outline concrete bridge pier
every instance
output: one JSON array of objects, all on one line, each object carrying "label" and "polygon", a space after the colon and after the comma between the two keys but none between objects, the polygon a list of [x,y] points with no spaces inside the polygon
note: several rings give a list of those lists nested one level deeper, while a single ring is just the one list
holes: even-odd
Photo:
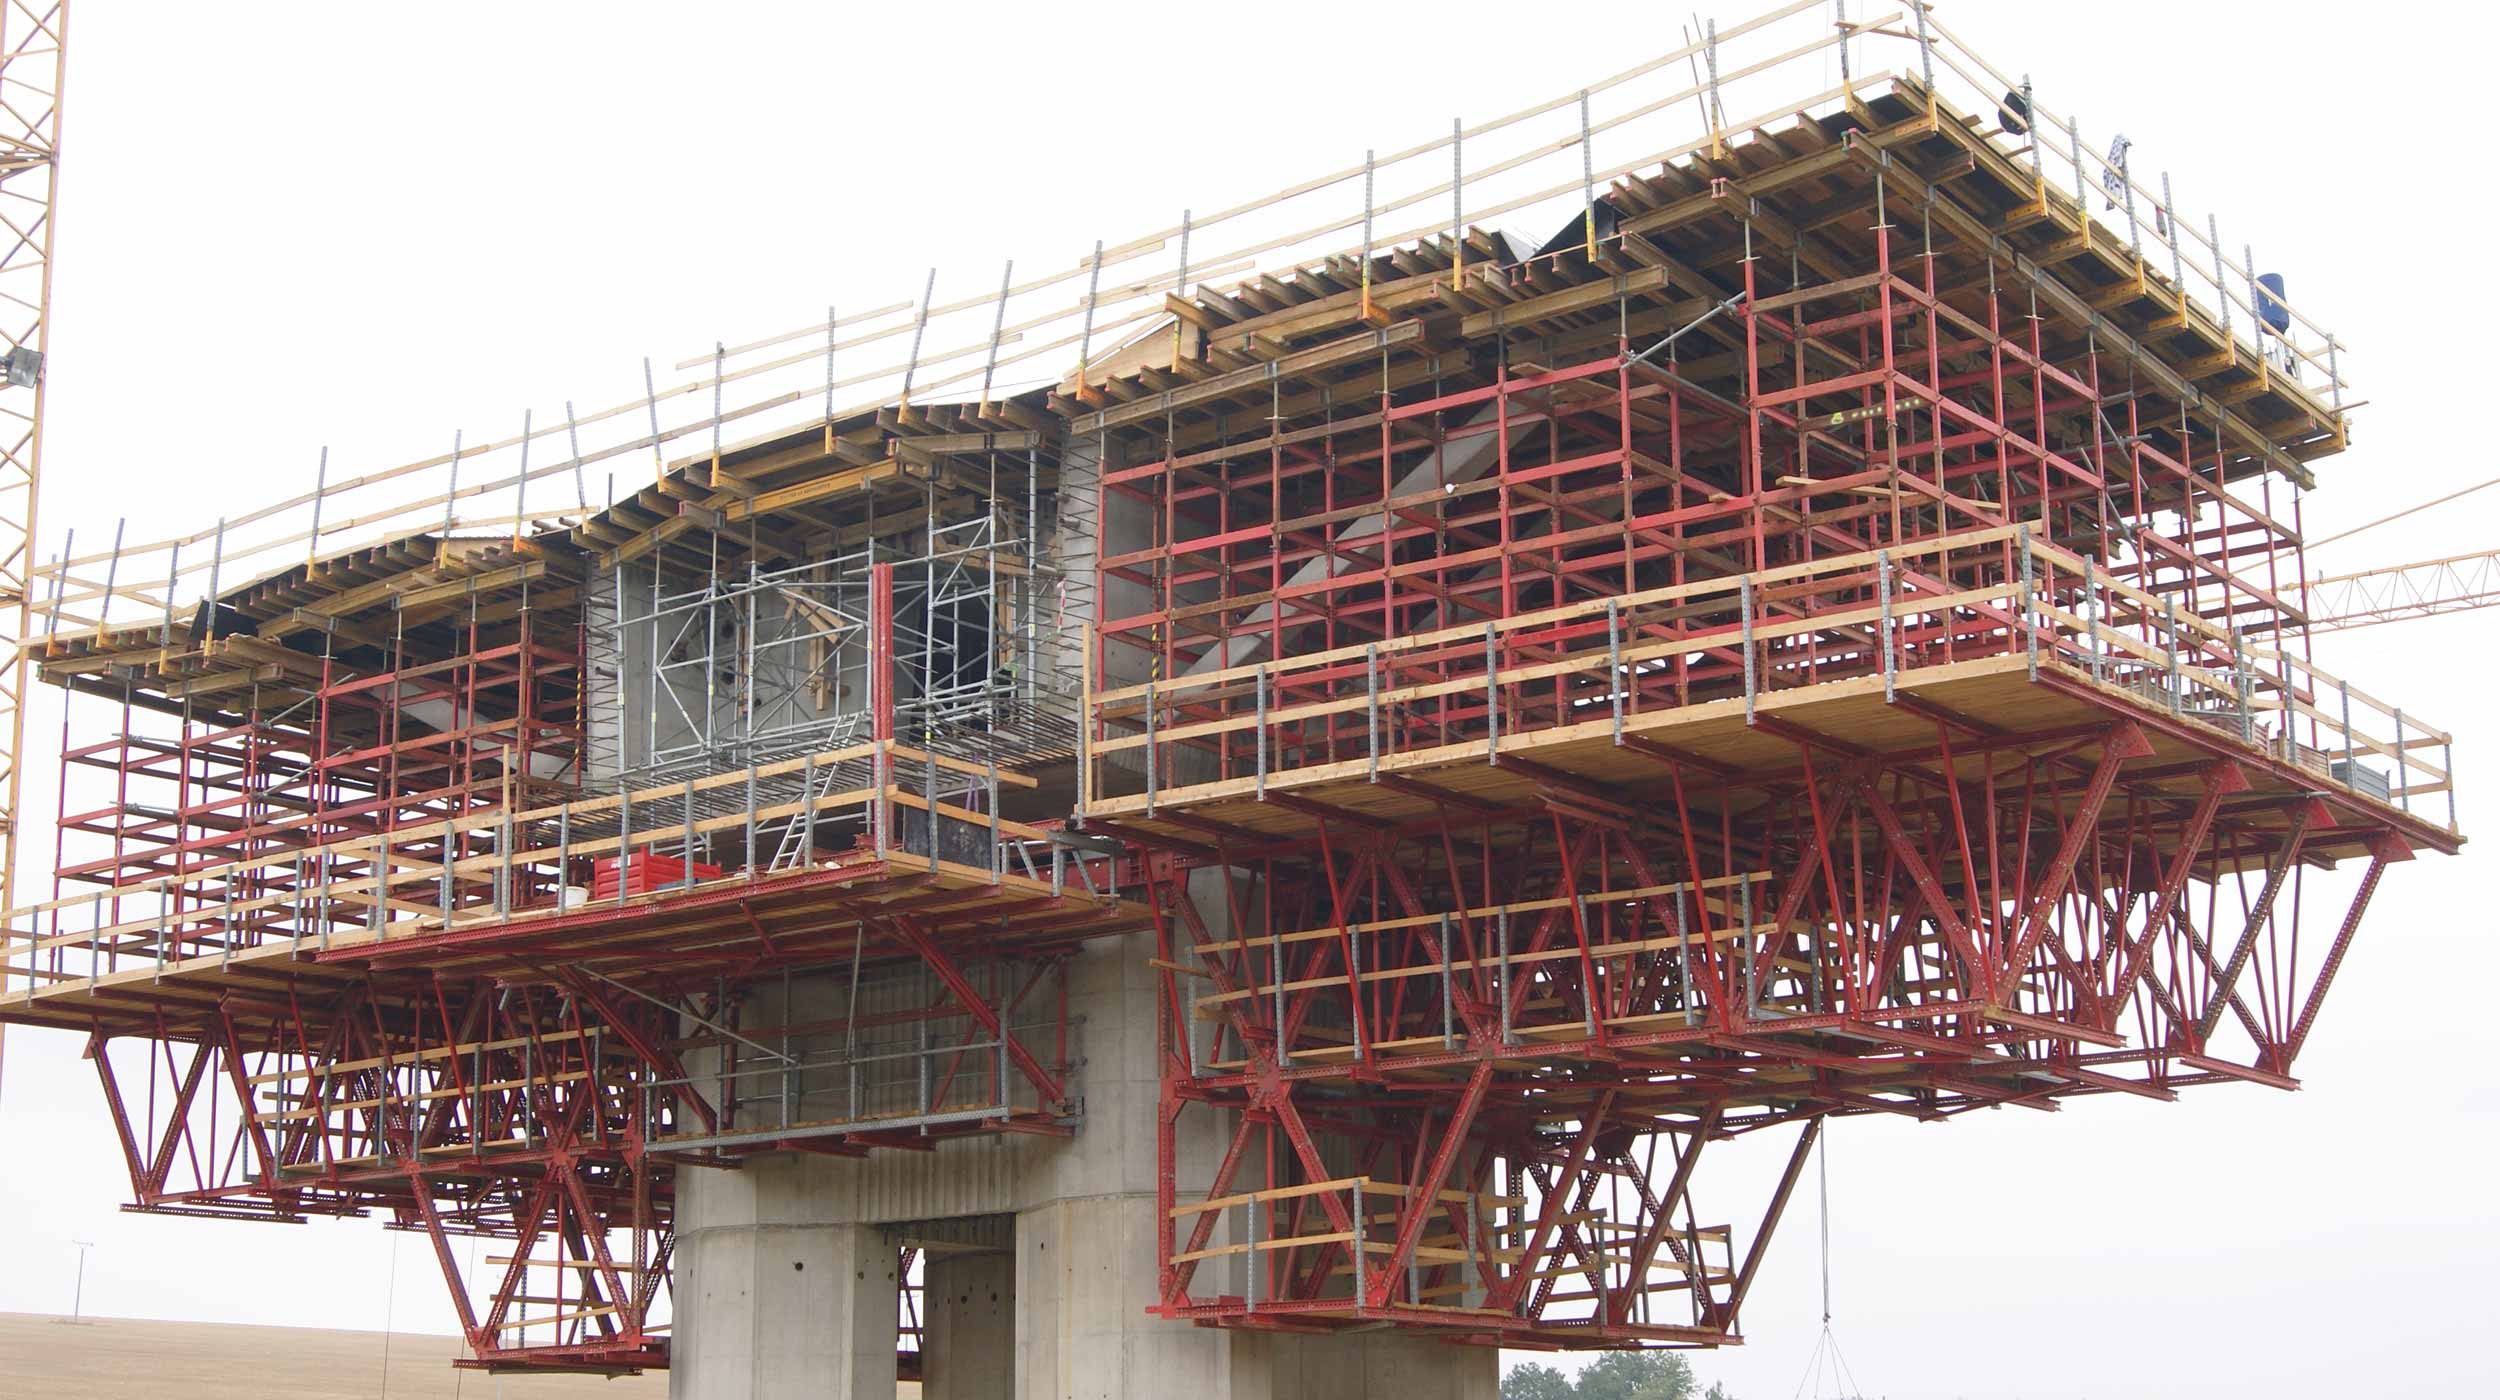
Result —
[{"label": "concrete bridge pier", "polygon": [[[677,1400],[867,1399],[893,1396],[899,1250],[906,1241],[928,1249],[924,1360],[927,1395],[952,1400],[1410,1400],[1496,1400],[1498,1354],[1385,1331],[1347,1336],[1308,1336],[1201,1328],[1149,1315],[1158,1285],[1155,1126],[1158,1103],[1155,985],[1146,938],[1098,941],[1073,956],[1067,976],[1082,1119],[1066,1140],[1014,1134],[945,1141],[929,1152],[887,1152],[854,1159],[794,1153],[761,1154],[739,1171],[691,1169],[679,1174],[672,1395]],[[794,1020],[839,1016],[846,987],[831,978],[793,984]],[[1183,1182],[1208,1180],[1224,1145],[1210,1138],[1182,1140],[1179,1167]]]},{"label": "concrete bridge pier", "polygon": [[828,1187],[825,1159],[780,1155],[758,1160],[742,1171],[694,1171],[679,1178],[694,1209],[681,1202],[676,1232],[671,1396],[707,1400],[894,1400],[899,1253],[876,1225],[838,1218],[841,1193]]}]

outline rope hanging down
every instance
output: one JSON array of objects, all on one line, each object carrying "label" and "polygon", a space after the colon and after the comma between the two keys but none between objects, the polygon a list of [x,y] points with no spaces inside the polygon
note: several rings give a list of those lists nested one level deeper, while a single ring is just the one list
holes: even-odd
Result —
[{"label": "rope hanging down", "polygon": [[[1821,1332],[1792,1400],[1805,1400],[1809,1385],[1816,1400],[1862,1400],[1863,1393],[1846,1362],[1832,1327],[1831,1251],[1830,1247],[1828,1161],[1829,1126],[1827,1122],[1816,1143],[1818,1182],[1818,1239],[1821,1269]],[[1828,1377],[1831,1387],[1828,1393],[1823,1385]]]}]

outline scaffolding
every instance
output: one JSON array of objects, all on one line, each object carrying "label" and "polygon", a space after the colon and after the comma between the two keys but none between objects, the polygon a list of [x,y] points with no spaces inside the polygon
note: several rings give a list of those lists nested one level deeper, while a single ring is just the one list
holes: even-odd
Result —
[{"label": "scaffolding", "polygon": [[[42,677],[69,690],[55,898],[10,911],[0,1019],[84,1032],[143,1210],[285,1220],[377,1212],[432,1241],[478,1366],[624,1370],[665,1363],[675,1174],[789,1149],[857,1157],[986,1133],[1068,1134],[1082,1106],[1065,966],[1091,940],[1150,939],[1159,998],[1159,1314],[1228,1328],[1410,1328],[1466,1344],[1560,1347],[1727,1344],[1822,1122],[2240,1082],[2283,1088],[2385,868],[2459,843],[2447,733],[2312,663],[2300,497],[2348,434],[2341,346],[2221,235],[1910,1],[1899,16],[1791,2],[1569,95],[1122,242],[992,294],[842,313],[679,363],[707,373],[626,402],[336,481],[177,538],[76,552],[43,573]],[[1772,1143],[1769,1172],[1725,1189],[1735,1143]],[[1211,1176],[1182,1180],[1181,1133],[1224,1145]],[[802,1013],[797,982],[837,987],[841,1015]],[[480,1273],[460,1267],[461,1235],[505,1242]]]},{"label": "scaffolding", "polygon": [[[1161,1315],[1251,1329],[1401,1325],[1490,1346],[1717,1345],[1741,1339],[1741,1308],[1823,1121],[1873,1112],[1942,1120],[1985,1107],[2233,1082],[2283,1086],[2385,867],[2457,843],[2447,735],[2310,664],[2297,590],[2306,463],[2344,440],[2335,408],[2150,268],[2133,212],[2121,238],[2044,180],[2021,122],[1988,129],[1911,76],[1610,186],[1549,240],[1446,241],[1300,267],[1174,309],[1213,346],[1274,344],[1271,364],[1172,387],[1114,380],[1070,428],[1101,442],[1103,500],[1082,818],[1146,852],[1165,1001]],[[1729,1214],[1701,1214],[1698,1163],[1785,1133],[1767,1191]],[[2320,943],[2300,937],[2305,870],[2361,865]],[[1229,1145],[1209,1177],[1180,1177],[1189,1126]]]},{"label": "scaffolding", "polygon": [[[797,491],[695,535],[663,522],[610,542],[625,514],[522,534],[422,531],[288,565],[184,609],[55,632],[44,675],[67,688],[57,896],[13,921],[30,1020],[83,1028],[131,1168],[134,1203],[144,1211],[287,1220],[375,1213],[432,1239],[478,1365],[623,1371],[664,1362],[674,1171],[795,1148],[850,1156],[978,1133],[1066,1134],[1077,1103],[1061,970],[1073,947],[1147,923],[1113,856],[1010,815],[1045,799],[1031,769],[1072,764],[1077,727],[1054,545],[1055,472],[1036,442],[976,451],[916,452],[831,493],[802,465]],[[846,980],[851,1016],[832,1028],[796,1023],[786,993],[793,978]],[[451,1242],[466,1234],[510,1246],[473,1272]],[[731,449],[730,466],[789,450],[779,441]]]},{"label": "scaffolding", "polygon": [[925,527],[920,553],[875,548],[768,570],[751,557],[742,577],[671,571],[657,564],[630,578],[621,565],[614,587],[629,602],[620,624],[625,650],[644,678],[623,690],[618,705],[628,758],[619,777],[637,781],[760,763],[811,747],[836,747],[864,732],[870,721],[869,653],[880,587],[891,593],[893,708],[897,731],[943,747],[1029,763],[1073,753],[1075,694],[1044,667],[1046,625],[1056,602],[1043,594],[1056,572],[1035,554],[1030,510],[1013,523],[996,511]]}]

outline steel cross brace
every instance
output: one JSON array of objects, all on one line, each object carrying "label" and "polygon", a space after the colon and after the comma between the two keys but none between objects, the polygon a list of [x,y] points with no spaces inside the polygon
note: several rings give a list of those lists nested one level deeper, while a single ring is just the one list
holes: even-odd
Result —
[{"label": "steel cross brace", "polygon": [[1652,1209],[1652,1218],[1636,1239],[1630,1257],[1628,1274],[1634,1289],[1609,1299],[1608,1321],[1619,1325],[1628,1319],[1630,1308],[1662,1242],[1672,1236],[1674,1208],[1685,1196],[1700,1153],[1722,1118],[1723,1105],[1714,1099],[1693,1127],[1688,1143],[1678,1157],[1673,1175]]},{"label": "steel cross brace", "polygon": [[[526,1292],[525,1281],[529,1257],[543,1229],[549,1209],[561,1209],[554,1196],[560,1179],[570,1173],[568,1163],[551,1162],[546,1172],[530,1185],[522,1204],[514,1211],[516,1230],[510,1257],[482,1327],[490,1346],[495,1344],[514,1298]],[[409,1175],[413,1187],[422,1195],[425,1186],[413,1171]],[[455,1291],[463,1287],[458,1279],[453,1278]]]},{"label": "steel cross brace", "polygon": [[[1391,887],[1410,916],[1424,921],[1415,927],[1424,943],[1428,957],[1446,966],[1454,955],[1442,935],[1444,925],[1432,921],[1432,914],[1403,869],[1395,861],[1383,859],[1378,864],[1387,874]],[[1452,990],[1457,1016],[1464,1021],[1471,1041],[1481,1044],[1499,1035],[1498,1026],[1475,995],[1459,997]],[[1449,926],[1454,932],[1458,923],[1454,919]]]},{"label": "steel cross brace", "polygon": [[1441,1137],[1419,1180],[1410,1184],[1410,1193],[1400,1214],[1399,1228],[1389,1257],[1375,1274],[1366,1270],[1363,1259],[1357,1258],[1357,1278],[1365,1281],[1364,1294],[1371,1307],[1389,1306],[1397,1279],[1412,1258],[1427,1222],[1435,1215],[1439,1192],[1450,1170],[1464,1148],[1491,1084],[1496,1062],[1489,1059],[1479,1063],[1443,1129]]},{"label": "steel cross brace", "polygon": [[[1173,1264],[1175,1254],[1193,1254],[1207,1247],[1220,1216],[1220,1211],[1199,1211],[1187,1243],[1183,1248],[1166,1248],[1161,1264],[1163,1304],[1168,1308],[1185,1304],[1198,1262],[1196,1258]],[[1228,1194],[1258,1122],[1246,1111],[1240,1114],[1233,1137],[1211,1180],[1205,1199],[1213,1200]],[[1164,1133],[1183,1105],[1183,1101],[1171,1099],[1160,1107]],[[1164,1219],[1159,1223],[1169,1245],[1173,1202],[1164,1204]],[[1161,1186],[1171,1187],[1169,1158],[1159,1165]]]},{"label": "steel cross brace", "polygon": [[[1509,953],[1515,961],[1523,952],[1545,952],[1552,944],[1565,919],[1573,916],[1576,906],[1568,903],[1543,911],[1525,944],[1514,941]],[[1515,1024],[1533,989],[1534,978],[1521,976],[1513,978],[1507,1007],[1502,1017],[1504,1024]],[[1586,861],[1590,855],[1588,847],[1598,841],[1599,834],[1596,828],[1585,828],[1570,847],[1559,854],[1564,869],[1569,870]],[[1709,945],[1707,939],[1695,938],[1706,951]]]},{"label": "steel cross brace", "polygon": [[2325,995],[2336,974],[2388,864],[2413,858],[2411,850],[2393,831],[2381,833],[2374,842],[2372,858],[2299,1015],[2281,1047],[2274,1072],[2287,1074],[2313,1025]]},{"label": "steel cross brace", "polygon": [[1771,976],[1778,956],[1813,887],[1815,874],[1820,870],[1829,878],[1829,840],[1833,832],[1853,814],[1868,785],[1862,777],[1852,776],[1830,785],[1828,805],[1809,790],[1815,822],[1771,924],[1771,933],[1753,955],[1750,986],[1758,988]]},{"label": "steel cross brace", "polygon": [[100,1030],[91,1033],[84,1053],[96,1066],[100,1082],[117,1134],[132,1184],[134,1201],[144,1202],[152,1191],[150,1180],[151,1168],[140,1161],[136,1135],[109,1059],[109,1038]]},{"label": "steel cross brace", "polygon": [[[1167,869],[1155,883],[1171,891],[1169,912],[1185,926],[1184,932],[1220,995],[1240,992],[1243,986],[1229,967],[1205,947],[1217,942],[1187,893],[1185,873]],[[1223,1003],[1223,1011],[1243,1045],[1253,1073],[1271,1071],[1285,1041],[1285,1026],[1275,1026],[1276,1047],[1263,1052],[1256,1037],[1250,1034],[1255,1024],[1251,1014],[1238,1009],[1243,1006],[1263,1007],[1269,1004],[1269,998],[1254,996]],[[1191,1034],[1186,1016],[1192,1011],[1191,999],[1179,994],[1175,1011],[1177,1032],[1185,1036]],[[1159,939],[1168,938],[1167,911],[1163,902],[1149,900],[1148,909],[1156,923]],[[1248,963],[1252,940],[1245,934],[1236,937],[1252,986],[1256,984],[1256,972]],[[1274,969],[1278,978],[1284,975],[1281,969]]]},{"label": "steel cross brace", "polygon": [[1808,1118],[1727,1298],[1704,1310],[1705,1320],[1730,1333],[1735,1332],[1742,1304],[1748,1294],[1798,1178],[1823,1126],[1821,1116]]},{"label": "steel cross brace", "polygon": [[557,975],[575,996],[597,1010],[604,1024],[616,1032],[621,1040],[664,1080],[672,1082],[672,1095],[701,1118],[706,1135],[720,1131],[716,1111],[695,1087],[678,1056],[663,1043],[652,1039],[594,984],[561,973]]},{"label": "steel cross brace", "polygon": [[267,1133],[254,1109],[253,1092],[243,1066],[243,1053],[238,1035],[225,1004],[221,1001],[217,1010],[218,1047],[238,1106],[238,1133],[250,1143],[261,1170],[263,1181],[272,1189],[278,1180],[277,1159],[268,1140]]},{"label": "steel cross brace", "polygon": [[[576,1162],[567,1161],[560,1172],[565,1200],[571,1204],[573,1225],[565,1232],[577,1261],[570,1267],[578,1274],[585,1304],[599,1296],[622,1310],[629,1295],[627,1283],[621,1278],[606,1241],[609,1225],[606,1213],[595,1207],[583,1185]],[[607,1337],[613,1337],[615,1316],[603,1314],[588,1319]],[[639,1310],[626,1318],[637,1333],[641,1330],[642,1316]],[[516,1262],[524,1256],[516,1250]]]},{"label": "steel cross brace", "polygon": [[904,942],[911,947],[942,981],[966,1011],[985,1030],[1004,1041],[1010,1057],[1040,1093],[1045,1104],[1056,1104],[1066,1101],[1065,1085],[1049,1071],[1011,1034],[1002,1015],[982,997],[950,955],[940,948],[911,916],[899,916],[888,921]]},{"label": "steel cross brace", "polygon": [[1912,842],[1891,802],[1882,793],[1878,784],[1869,783],[1865,798],[1895,856],[1917,887],[1931,916],[1936,920],[1964,968],[1966,996],[1982,1001],[1994,999],[1993,971],[1982,958],[1969,929],[1947,899],[1938,878]]},{"label": "steel cross brace", "polygon": [[2236,993],[2236,986],[2264,929],[2268,926],[2274,905],[2298,860],[2312,826],[2332,824],[2332,817],[2323,803],[2313,798],[2302,801],[2295,807],[2283,846],[2270,868],[2260,894],[2249,910],[2244,929],[2227,964],[2221,969],[2207,1004],[2193,1027],[2192,1046],[2201,1052],[2226,1004],[2234,1005],[2260,1049],[2268,1048],[2264,1034],[2248,1015]]},{"label": "steel cross brace", "polygon": [[2179,839],[2179,844],[2139,938],[2123,938],[2105,947],[2105,953],[2125,945],[2116,980],[2103,1002],[2103,1030],[2113,1029],[2118,1012],[2130,1001],[2136,984],[2150,958],[2151,943],[2156,935],[2169,921],[2170,911],[2179,903],[2223,798],[2250,786],[2245,772],[2226,758],[2206,767],[2203,776],[2204,790]]},{"label": "steel cross brace", "polygon": [[2149,756],[2154,751],[2139,726],[2127,721],[2112,727],[2103,743],[2102,754],[2084,791],[2058,851],[2025,911],[2012,947],[1997,974],[2000,987],[2014,988],[2066,891],[2085,848],[2097,836],[2099,816],[2123,764],[2130,759]]},{"label": "steel cross brace", "polygon": [[1555,1232],[1553,1257],[1578,1260],[1578,1269],[1533,1269],[1524,1254],[1519,1262],[1519,1275],[1536,1273],[1544,1276],[1525,1280],[1536,1285],[1530,1296],[1511,1310],[1525,1319],[1540,1320],[1551,1301],[1556,1281],[1572,1272],[1589,1281],[1592,1297],[1603,1291],[1603,1264],[1580,1228],[1581,1213],[1586,1210],[1598,1180],[1595,1160],[1557,1175],[1549,1162],[1537,1161],[1526,1166],[1524,1178],[1535,1182],[1541,1196],[1564,1200],[1567,1208]]},{"label": "steel cross brace", "polygon": [[417,1163],[411,1159],[404,1172],[411,1196],[412,1207],[426,1231],[447,1284],[464,1333],[473,1352],[483,1355],[493,1344],[495,1333],[482,1329],[471,1302],[431,1192]]},{"label": "steel cross brace", "polygon": [[[1563,1213],[1565,1199],[1559,1190],[1546,1193],[1537,1219],[1520,1251],[1523,1267],[1511,1275],[1494,1295],[1487,1298],[1487,1306],[1500,1311],[1516,1309],[1519,1293],[1531,1271],[1525,1264],[1542,1256]],[[1610,1086],[1599,1093],[1567,1157],[1563,1180],[1575,1179],[1590,1158],[1593,1145],[1615,1101],[1617,1090]]]}]

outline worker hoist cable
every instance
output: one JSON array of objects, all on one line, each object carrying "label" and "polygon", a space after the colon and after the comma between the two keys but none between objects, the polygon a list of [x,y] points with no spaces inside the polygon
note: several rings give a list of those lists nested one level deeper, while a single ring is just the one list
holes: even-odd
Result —
[{"label": "worker hoist cable", "polygon": [[[1863,1393],[1845,1359],[1833,1328],[1828,1162],[1829,1122],[1817,1135],[1816,1149],[1818,1182],[1818,1239],[1821,1285],[1821,1331],[1791,1400],[1804,1400],[1810,1393],[1817,1400],[1862,1400]],[[1823,1386],[1827,1379],[1832,1387],[1827,1391]]]}]

